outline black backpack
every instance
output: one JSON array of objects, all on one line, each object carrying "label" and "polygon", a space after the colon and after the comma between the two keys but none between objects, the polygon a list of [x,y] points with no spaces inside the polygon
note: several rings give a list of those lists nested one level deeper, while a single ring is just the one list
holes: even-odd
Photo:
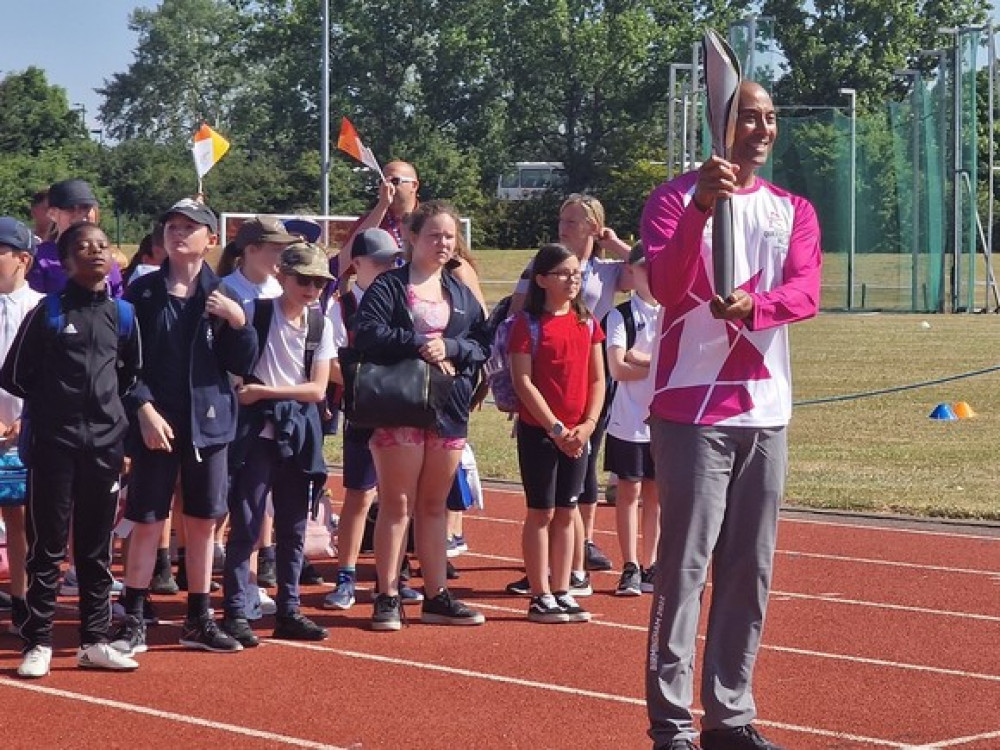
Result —
[{"label": "black backpack", "polygon": [[[636,325],[630,298],[617,305],[615,309],[619,311],[623,318],[626,332],[626,351],[634,346],[637,335]],[[617,382],[611,378],[608,364],[607,345],[606,340],[602,348],[604,359],[606,382],[606,392],[605,405],[602,413],[607,413],[617,390]],[[608,316],[606,315],[602,321],[602,329],[607,333]]]}]

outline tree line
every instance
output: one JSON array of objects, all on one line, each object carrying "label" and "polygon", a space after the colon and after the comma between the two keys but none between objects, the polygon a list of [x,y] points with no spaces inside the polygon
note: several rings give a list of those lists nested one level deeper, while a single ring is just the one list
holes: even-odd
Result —
[{"label": "tree line", "polygon": [[[774,17],[775,40],[787,63],[774,88],[777,103],[844,104],[839,87],[857,88],[861,107],[874,107],[900,86],[893,70],[933,63],[912,57],[917,50],[941,45],[937,28],[986,19],[988,0],[923,1],[851,0],[803,4],[789,0],[690,0],[329,0],[331,139],[335,144],[340,115],[349,117],[380,160],[403,159],[418,165],[424,196],[450,199],[473,220],[476,244],[526,247],[555,234],[553,201],[503,203],[494,199],[497,176],[514,161],[562,161],[567,171],[566,190],[591,190],[603,199],[612,225],[634,232],[645,195],[664,175],[669,64],[689,60],[691,47],[706,25],[722,30],[751,11]],[[0,210],[24,216],[30,193],[72,173],[92,180],[126,240],[135,241],[165,204],[196,189],[188,142],[199,122],[206,121],[232,141],[232,150],[205,179],[209,202],[218,210],[294,213],[320,210],[321,0],[164,0],[157,8],[133,10],[129,24],[139,39],[130,65],[101,84],[100,139],[95,139],[59,89],[38,68],[9,74],[0,83]],[[373,176],[335,151],[331,156],[330,200],[333,213],[349,214],[364,210],[374,195]]]}]

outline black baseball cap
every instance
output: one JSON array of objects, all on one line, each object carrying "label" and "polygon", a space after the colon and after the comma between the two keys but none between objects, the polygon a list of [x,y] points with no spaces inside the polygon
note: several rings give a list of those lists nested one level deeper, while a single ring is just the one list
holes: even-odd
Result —
[{"label": "black baseball cap", "polygon": [[207,226],[213,235],[218,233],[218,221],[213,211],[205,204],[191,198],[184,198],[177,202],[161,215],[160,221],[165,224],[170,215],[175,214],[183,215],[195,222]]},{"label": "black baseball cap", "polygon": [[380,228],[369,228],[355,235],[351,247],[351,258],[365,257],[384,261],[394,259],[401,251],[392,235]]}]

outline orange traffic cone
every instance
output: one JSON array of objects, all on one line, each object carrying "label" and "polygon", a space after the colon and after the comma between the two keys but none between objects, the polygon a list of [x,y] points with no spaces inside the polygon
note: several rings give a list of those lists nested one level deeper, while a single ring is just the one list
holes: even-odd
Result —
[{"label": "orange traffic cone", "polygon": [[954,406],[954,414],[960,419],[967,419],[976,417],[977,415],[967,402],[962,401],[956,403]]}]

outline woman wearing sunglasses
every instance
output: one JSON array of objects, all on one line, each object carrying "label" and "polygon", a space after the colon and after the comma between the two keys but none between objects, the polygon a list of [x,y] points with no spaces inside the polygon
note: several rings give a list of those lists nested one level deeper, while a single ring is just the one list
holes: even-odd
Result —
[{"label": "woman wearing sunglasses", "polygon": [[378,590],[371,625],[374,630],[400,630],[401,605],[398,593],[402,542],[411,513],[415,518],[415,538],[425,585],[421,621],[429,624],[480,625],[485,617],[452,597],[446,586],[446,502],[467,437],[470,402],[478,370],[488,355],[483,308],[471,290],[446,269],[460,241],[459,222],[455,209],[438,201],[421,205],[409,218],[411,257],[407,264],[379,275],[365,293],[356,317],[354,347],[367,357],[388,363],[408,358],[420,358],[455,378],[433,429],[403,426],[376,429],[370,441],[378,478],[380,507],[375,530],[375,550]]}]

